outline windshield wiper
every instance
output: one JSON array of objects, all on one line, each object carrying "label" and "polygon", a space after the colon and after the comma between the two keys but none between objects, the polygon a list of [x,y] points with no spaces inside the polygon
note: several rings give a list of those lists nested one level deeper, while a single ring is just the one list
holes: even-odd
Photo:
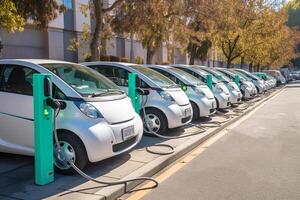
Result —
[{"label": "windshield wiper", "polygon": [[96,92],[89,96],[92,97],[96,97],[112,94],[123,94],[125,93],[121,90],[115,89],[107,89],[106,91],[102,91]]}]

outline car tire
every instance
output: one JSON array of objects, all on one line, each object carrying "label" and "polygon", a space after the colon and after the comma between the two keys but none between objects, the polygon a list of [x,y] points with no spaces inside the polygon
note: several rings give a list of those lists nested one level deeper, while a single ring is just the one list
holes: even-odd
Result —
[{"label": "car tire", "polygon": [[[86,150],[83,143],[76,135],[67,133],[62,133],[58,135],[59,142],[61,142],[63,146],[63,144],[69,144],[70,146],[70,148],[72,148],[75,154],[75,166],[81,170],[85,168],[88,162],[88,158],[87,155]],[[56,172],[61,174],[68,175],[73,175],[77,172],[70,166],[70,167],[66,169],[58,167],[57,161],[55,161],[54,167]],[[54,147],[56,146],[55,144]]]},{"label": "car tire", "polygon": [[[160,110],[152,108],[146,108],[146,114],[149,115],[154,116],[158,118],[160,122],[160,126],[159,129],[154,133],[160,134],[164,133],[167,129],[168,127],[168,123],[167,119],[163,113]],[[144,135],[147,136],[155,137],[156,136],[152,133],[150,133],[145,130],[145,125],[146,127],[144,120],[144,115],[142,112],[142,118],[144,126]]]},{"label": "car tire", "polygon": [[194,121],[198,119],[199,119],[200,115],[200,111],[196,103],[192,102],[190,102],[192,107],[193,113],[192,121]]}]

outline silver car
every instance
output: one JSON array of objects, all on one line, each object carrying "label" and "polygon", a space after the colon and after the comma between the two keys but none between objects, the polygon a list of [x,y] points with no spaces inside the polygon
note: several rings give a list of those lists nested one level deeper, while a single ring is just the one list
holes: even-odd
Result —
[{"label": "silver car", "polygon": [[[183,126],[191,122],[193,114],[191,105],[188,98],[179,86],[167,77],[152,69],[135,64],[112,62],[103,62],[100,61],[96,62],[82,63],[85,65],[96,70],[112,80],[125,91],[128,92],[128,73],[136,73],[138,77],[139,87],[145,90],[149,91],[149,95],[143,97],[141,103],[146,109],[147,119],[150,120],[147,124],[149,124],[152,131],[159,134],[163,133],[168,128],[174,128]],[[144,133],[151,134],[151,131],[145,125]]]},{"label": "silver car", "polygon": [[214,68],[210,68],[203,66],[201,66],[201,70],[202,69],[207,72],[216,77],[216,78],[220,77],[222,79],[220,79],[227,87],[230,93],[230,100],[231,104],[235,104],[241,102],[243,96],[239,88],[239,87],[234,81],[223,75],[219,72],[213,69]]},{"label": "silver car", "polygon": [[[131,101],[121,89],[107,78],[91,69],[81,65],[62,61],[44,60],[0,60],[1,85],[0,90],[0,152],[3,152],[26,155],[34,155],[34,129],[32,85],[32,78],[34,73],[47,73],[52,75],[53,79],[53,98],[66,102],[66,108],[60,112],[57,118],[57,131],[60,142],[70,159],[74,160],[76,166],[81,169],[85,167],[88,162],[96,162],[119,154],[129,150],[140,142],[143,132],[143,124],[141,118],[134,110]],[[57,159],[55,159],[55,166],[57,171],[68,174],[74,173],[72,168],[63,164]]]},{"label": "silver car", "polygon": [[170,66],[154,65],[146,65],[149,67],[159,72],[172,80],[176,83],[181,86],[187,95],[191,103],[193,110],[193,121],[200,117],[206,117],[211,115],[215,113],[217,104],[213,94],[209,88],[199,79],[184,71]]},{"label": "silver car", "polygon": [[[214,77],[212,77],[213,86],[212,91],[215,97],[217,104],[217,108],[220,109],[224,109],[229,107],[230,105],[230,94],[226,86],[219,80]],[[202,81],[206,83],[207,83],[207,75],[209,75],[208,73],[204,71],[200,68],[196,66],[182,65],[172,65],[175,67],[185,71],[196,77]]]}]

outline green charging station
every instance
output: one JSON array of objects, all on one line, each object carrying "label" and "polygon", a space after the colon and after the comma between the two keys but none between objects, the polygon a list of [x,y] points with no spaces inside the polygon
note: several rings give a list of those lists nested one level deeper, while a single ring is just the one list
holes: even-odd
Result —
[{"label": "green charging station", "polygon": [[239,75],[235,75],[234,77],[234,81],[237,85],[240,89],[240,76]]},{"label": "green charging station", "polygon": [[45,74],[34,74],[33,78],[34,116],[34,137],[35,159],[35,183],[38,185],[44,185],[50,183],[54,181],[54,174],[53,141],[53,110],[46,102],[47,98],[53,98],[51,93],[52,89],[52,79],[51,75]]},{"label": "green charging station", "polygon": [[223,79],[222,75],[216,75],[216,78],[219,80],[223,80]]},{"label": "green charging station", "polygon": [[133,105],[136,112],[136,113],[140,114],[141,104],[140,100],[140,96],[137,92],[136,87],[137,89],[137,74],[133,73],[129,73],[128,76],[128,95],[131,99]]},{"label": "green charging station", "polygon": [[207,80],[206,83],[208,87],[212,90],[213,88],[212,77],[213,76],[209,74],[206,76]]}]

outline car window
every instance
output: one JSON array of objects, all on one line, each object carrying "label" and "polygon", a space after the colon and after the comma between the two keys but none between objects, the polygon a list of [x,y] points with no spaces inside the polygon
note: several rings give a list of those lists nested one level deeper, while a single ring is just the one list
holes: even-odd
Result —
[{"label": "car window", "polygon": [[70,86],[83,96],[91,96],[99,94],[103,95],[106,94],[111,94],[111,90],[122,91],[116,85],[103,75],[92,69],[81,65],[69,63],[49,63],[45,64],[40,64],[46,68],[59,77]]},{"label": "car window", "polygon": [[33,81],[33,74],[37,73],[39,73],[34,70],[30,68],[17,65],[6,65],[3,70],[2,73],[0,90],[2,91],[21,94],[28,95],[32,95],[33,93],[33,87],[32,89]]},{"label": "car window", "polygon": [[167,77],[173,81],[177,84],[184,85],[184,83],[178,79],[178,78],[171,74],[163,70],[159,69],[153,68],[156,72],[157,71]]}]

